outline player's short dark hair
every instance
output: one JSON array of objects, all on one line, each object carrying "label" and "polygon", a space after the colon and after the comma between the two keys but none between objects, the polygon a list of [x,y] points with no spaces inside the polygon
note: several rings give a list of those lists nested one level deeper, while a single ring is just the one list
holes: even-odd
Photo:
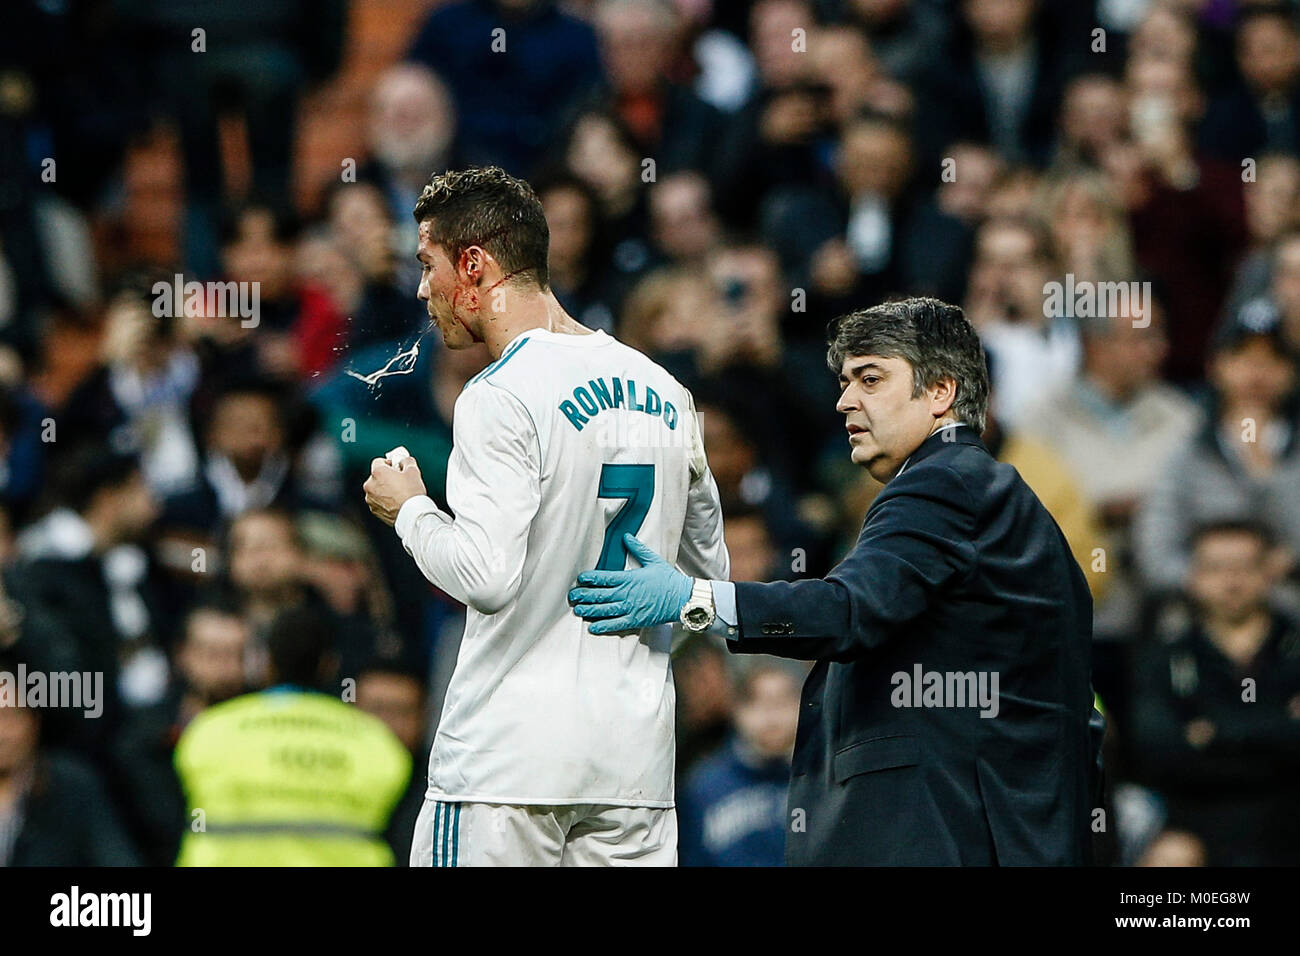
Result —
[{"label": "player's short dark hair", "polygon": [[549,288],[548,254],[549,230],[539,196],[526,181],[511,176],[498,166],[435,173],[424,188],[413,210],[416,223],[429,222],[432,241],[444,247],[453,262],[471,245],[481,246],[495,258],[506,273],[515,276],[531,272],[541,289]]},{"label": "player's short dark hair", "polygon": [[956,396],[950,410],[954,417],[982,433],[985,427],[989,392],[989,380],[984,350],[977,334],[960,307],[926,296],[891,301],[842,316],[832,321],[828,330],[828,365],[838,376],[847,357],[870,355],[907,360],[913,369],[913,399],[943,378],[950,377],[956,381]]}]

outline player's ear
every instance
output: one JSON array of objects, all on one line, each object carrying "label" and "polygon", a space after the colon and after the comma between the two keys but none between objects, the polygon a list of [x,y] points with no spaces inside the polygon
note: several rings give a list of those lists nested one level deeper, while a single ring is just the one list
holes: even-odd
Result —
[{"label": "player's ear", "polygon": [[478,246],[470,246],[461,253],[460,261],[458,270],[465,279],[472,284],[477,284],[482,278],[484,270],[484,256],[483,249]]}]

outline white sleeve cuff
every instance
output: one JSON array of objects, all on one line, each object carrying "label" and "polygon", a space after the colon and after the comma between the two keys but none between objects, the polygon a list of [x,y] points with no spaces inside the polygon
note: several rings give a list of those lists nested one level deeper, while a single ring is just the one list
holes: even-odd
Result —
[{"label": "white sleeve cuff", "polygon": [[728,638],[734,638],[737,632],[738,624],[738,617],[736,597],[734,583],[725,581],[710,581],[715,607],[715,621],[711,632],[720,636]]},{"label": "white sleeve cuff", "polygon": [[429,513],[439,513],[438,507],[428,495],[416,495],[404,502],[399,511],[394,524],[394,529],[404,544],[419,517]]}]

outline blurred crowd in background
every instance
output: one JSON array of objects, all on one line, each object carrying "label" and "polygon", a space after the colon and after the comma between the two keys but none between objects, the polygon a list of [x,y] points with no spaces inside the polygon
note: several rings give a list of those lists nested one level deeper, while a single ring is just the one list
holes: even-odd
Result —
[{"label": "blurred crowd in background", "polygon": [[[423,333],[412,205],[433,171],[495,163],[535,184],[551,229],[551,287],[572,316],[651,354],[695,393],[737,581],[822,576],[853,541],[878,486],[850,462],[823,345],[828,319],[897,294],[931,294],[962,305],[984,340],[994,389],[986,446],[1018,469],[1064,530],[1094,592],[1094,684],[1108,720],[1108,862],[1125,865],[1300,864],[1300,24],[1294,4],[1237,0],[454,0],[8,0],[0,46],[0,669],[89,670],[107,674],[103,717],[0,707],[0,863],[172,863],[190,819],[173,752],[188,723],[210,706],[284,678],[273,635],[289,621],[322,637],[319,686],[383,720],[410,754],[414,772],[386,827],[394,859],[405,862],[433,732],[465,611],[425,582],[391,531],[367,514],[360,489],[372,458],[405,444],[441,503],[456,395],[489,358],[482,348],[452,353]],[[706,642],[676,662],[683,864],[779,864],[785,821],[785,787],[803,670],[787,661],[736,662]],[[379,70],[332,178],[304,185],[299,133],[310,98],[345,70],[361,6],[392,11],[394,59]],[[146,221],[123,216],[123,157],[160,128],[172,134],[185,192],[173,257],[123,254]],[[257,283],[257,324],[211,306],[161,309],[154,283],[181,281]],[[1139,283],[1130,307],[1101,313],[1047,295],[1050,283]],[[96,352],[70,386],[51,386],[63,342],[90,339]],[[230,118],[241,128],[242,188],[229,187]],[[419,343],[397,376],[358,380]]]}]

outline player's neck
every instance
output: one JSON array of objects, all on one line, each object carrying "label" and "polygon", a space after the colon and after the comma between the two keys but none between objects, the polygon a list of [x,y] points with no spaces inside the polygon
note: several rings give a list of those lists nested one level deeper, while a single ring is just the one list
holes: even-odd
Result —
[{"label": "player's neck", "polygon": [[582,335],[591,334],[595,331],[580,324],[565,311],[551,291],[535,289],[508,293],[503,309],[499,315],[487,317],[483,325],[483,338],[494,361],[501,357],[509,343],[526,331],[539,328],[556,333]]}]

